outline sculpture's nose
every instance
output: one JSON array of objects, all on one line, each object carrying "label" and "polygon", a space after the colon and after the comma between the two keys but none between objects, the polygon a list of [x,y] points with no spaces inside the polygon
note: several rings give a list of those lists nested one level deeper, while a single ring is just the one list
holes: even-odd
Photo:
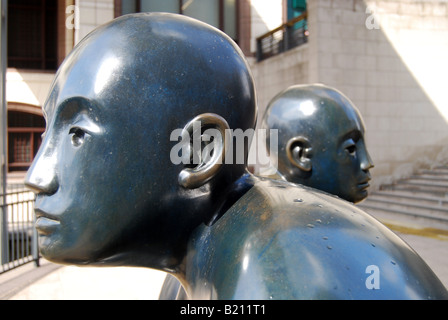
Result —
[{"label": "sculpture's nose", "polygon": [[53,194],[58,190],[59,186],[57,175],[56,164],[56,153],[51,151],[43,145],[42,145],[32,164],[27,173],[25,180],[25,185],[30,189],[37,194],[42,193],[49,194]]},{"label": "sculpture's nose", "polygon": [[370,156],[367,150],[365,143],[363,143],[365,142],[361,143],[360,158],[361,156],[360,162],[360,166],[363,171],[367,171],[372,168],[374,167],[374,165],[373,161]]}]

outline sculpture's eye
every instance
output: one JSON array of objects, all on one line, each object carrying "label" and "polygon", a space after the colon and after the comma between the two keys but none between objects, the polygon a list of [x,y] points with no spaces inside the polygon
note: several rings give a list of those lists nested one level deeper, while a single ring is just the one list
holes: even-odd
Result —
[{"label": "sculpture's eye", "polygon": [[345,150],[352,156],[354,156],[356,152],[356,143],[351,139],[350,139],[346,141],[344,145]]},{"label": "sculpture's eye", "polygon": [[71,142],[74,147],[78,147],[82,145],[85,139],[85,135],[86,135],[85,131],[81,129],[78,127],[75,127],[71,128],[69,133],[71,136]]}]

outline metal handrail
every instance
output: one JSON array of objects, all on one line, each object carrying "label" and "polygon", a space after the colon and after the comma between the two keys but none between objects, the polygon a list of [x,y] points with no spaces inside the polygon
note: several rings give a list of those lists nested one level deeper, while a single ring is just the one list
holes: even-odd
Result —
[{"label": "metal handrail", "polygon": [[281,30],[283,30],[287,27],[291,27],[298,22],[307,19],[307,12],[304,12],[304,13],[290,20],[278,27],[256,38],[256,40],[257,42],[272,35],[273,34]]},{"label": "metal handrail", "polygon": [[0,274],[30,262],[34,261],[36,265],[39,265],[39,255],[37,245],[37,233],[34,227],[34,216],[33,212],[34,204],[34,194],[28,190],[21,190],[9,191],[1,196],[2,203],[0,203],[0,213],[2,216],[0,220],[0,227],[3,231],[0,239],[1,253]]},{"label": "metal handrail", "polygon": [[[306,21],[307,23],[307,12],[306,12],[290,20],[278,27],[256,38],[257,44],[257,60],[260,61],[291,49],[307,42]],[[302,27],[295,28],[299,22],[304,22]]]}]

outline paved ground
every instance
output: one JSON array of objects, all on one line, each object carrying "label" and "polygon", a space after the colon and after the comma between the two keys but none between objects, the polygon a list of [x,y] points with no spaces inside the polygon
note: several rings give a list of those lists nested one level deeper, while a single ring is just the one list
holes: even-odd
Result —
[{"label": "paved ground", "polygon": [[[97,299],[106,300],[150,300],[157,299],[165,277],[164,273],[148,269],[136,268],[100,268],[65,266],[56,265],[42,260],[41,267],[36,268],[32,263],[0,275],[0,299],[21,300],[76,300],[80,299],[87,300]],[[448,235],[446,231],[433,229],[429,230],[421,230],[410,224],[406,225],[397,225],[392,221],[384,221],[387,225],[403,238],[422,257],[438,276],[448,289]]]},{"label": "paved ground", "polygon": [[[165,278],[165,273],[148,269],[138,268],[105,268],[61,266],[42,260],[42,266],[37,268],[33,263],[20,268],[27,269],[21,272],[15,270],[6,272],[0,279],[6,276],[11,279],[0,282],[0,299],[17,300],[126,300],[154,300],[158,299],[161,286]],[[40,271],[41,275],[35,274]]]},{"label": "paved ground", "polygon": [[420,228],[413,220],[409,220],[407,223],[403,221],[397,222],[397,221],[386,219],[380,220],[398,235],[414,249],[431,268],[445,286],[448,289],[448,232],[446,229],[428,228]]},{"label": "paved ground", "polygon": [[429,265],[439,278],[448,289],[448,240],[439,240],[420,236],[404,234],[399,234],[425,261]]}]

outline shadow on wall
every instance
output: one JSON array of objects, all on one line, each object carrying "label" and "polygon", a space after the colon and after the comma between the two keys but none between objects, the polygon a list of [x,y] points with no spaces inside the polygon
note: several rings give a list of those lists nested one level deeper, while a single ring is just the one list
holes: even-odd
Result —
[{"label": "shadow on wall", "polygon": [[448,162],[448,100],[443,90],[444,76],[448,71],[446,59],[448,52],[448,16],[447,3],[440,1],[416,1],[409,3],[402,1],[382,1],[356,1],[364,15],[364,28],[360,29],[358,37],[366,39],[364,53],[355,50],[363,50],[354,42],[354,50],[360,59],[355,57],[356,68],[365,82],[364,99],[359,102],[352,98],[363,114],[367,126],[369,150],[377,166],[373,171],[375,187],[410,175],[418,169]]}]

